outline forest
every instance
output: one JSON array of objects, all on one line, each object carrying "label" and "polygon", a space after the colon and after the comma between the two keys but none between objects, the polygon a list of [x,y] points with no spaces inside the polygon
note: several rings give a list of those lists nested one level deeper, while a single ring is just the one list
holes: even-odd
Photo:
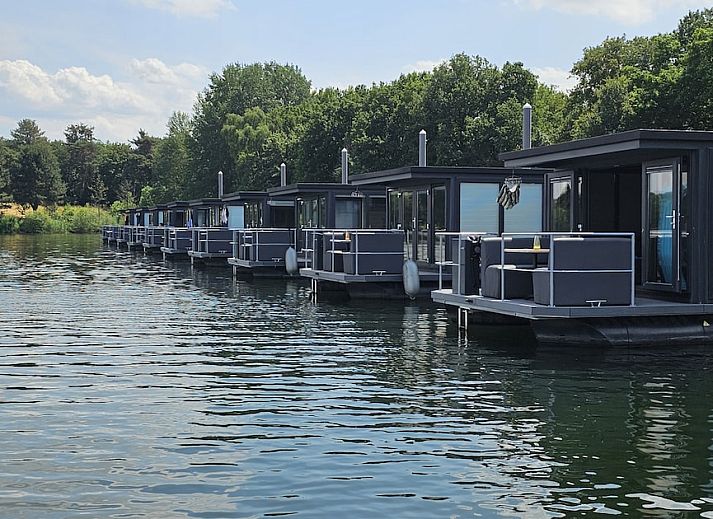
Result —
[{"label": "forest", "polygon": [[279,184],[279,163],[287,163],[290,181],[337,181],[340,176],[340,149],[349,148],[352,173],[381,170],[416,163],[419,130],[428,131],[430,164],[445,166],[498,164],[497,154],[520,147],[521,106],[528,101],[533,107],[533,146],[637,128],[713,129],[713,8],[687,14],[672,32],[646,37],[613,37],[585,50],[570,70],[577,83],[569,93],[544,84],[521,63],[506,63],[500,67],[479,56],[457,54],[430,72],[405,74],[390,82],[342,89],[330,88],[316,90],[296,65],[275,63],[229,64],[209,77],[208,86],[198,96],[191,114],[176,111],[167,122],[165,136],[153,136],[140,129],[128,143],[103,142],[95,138],[93,127],[78,121],[67,125],[63,140],[49,140],[34,120],[22,119],[6,138],[0,138],[0,200],[34,207],[64,204],[103,206],[153,205],[165,201],[215,196],[217,171],[224,171],[226,192],[267,188]]}]

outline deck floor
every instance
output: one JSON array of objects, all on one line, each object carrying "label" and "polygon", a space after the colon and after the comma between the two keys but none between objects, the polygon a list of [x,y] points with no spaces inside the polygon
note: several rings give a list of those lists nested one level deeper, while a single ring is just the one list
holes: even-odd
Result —
[{"label": "deck floor", "polygon": [[666,301],[643,297],[635,297],[635,306],[567,307],[551,307],[538,304],[531,300],[518,299],[502,300],[475,295],[467,295],[453,294],[451,288],[432,291],[432,299],[436,302],[471,310],[488,312],[534,320],[541,319],[561,318],[568,319],[599,317],[635,317],[658,316],[691,315],[704,315],[713,314],[713,304],[695,304]]},{"label": "deck floor", "polygon": [[[394,274],[384,274],[380,275],[374,274],[349,274],[342,272],[336,272],[306,268],[300,269],[300,275],[304,277],[345,284],[356,283],[391,283],[396,282],[401,283],[403,279],[402,273]],[[419,277],[421,282],[438,282],[438,272],[419,271]],[[449,280],[450,276],[442,276]]]}]

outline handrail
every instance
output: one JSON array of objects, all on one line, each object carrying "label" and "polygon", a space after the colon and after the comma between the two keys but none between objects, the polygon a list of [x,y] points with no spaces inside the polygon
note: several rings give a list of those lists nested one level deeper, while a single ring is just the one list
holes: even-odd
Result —
[{"label": "handrail", "polygon": [[485,232],[471,232],[449,231],[436,231],[435,234],[439,240],[439,247],[443,247],[444,257],[446,256],[447,240],[445,239],[457,237],[458,249],[458,263],[453,260],[449,261],[435,262],[438,267],[439,284],[437,289],[442,290],[443,286],[443,267],[458,265],[458,274],[457,278],[452,277],[452,287],[456,286],[460,286],[460,278],[463,264],[462,251],[462,246],[463,238],[467,238],[476,237],[481,238],[485,236],[495,236],[495,233]]}]

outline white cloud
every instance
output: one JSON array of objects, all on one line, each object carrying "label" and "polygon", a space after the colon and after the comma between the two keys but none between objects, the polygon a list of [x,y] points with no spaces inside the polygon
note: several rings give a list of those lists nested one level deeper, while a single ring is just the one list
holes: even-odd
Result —
[{"label": "white cloud", "polygon": [[447,59],[441,59],[437,60],[420,60],[402,67],[402,71],[407,74],[413,72],[429,72],[439,65],[445,62]]},{"label": "white cloud", "polygon": [[35,119],[51,138],[62,138],[64,128],[69,124],[81,121],[95,126],[97,138],[125,141],[135,135],[140,127],[158,136],[165,132],[165,123],[173,111],[180,110],[190,112],[198,91],[207,80],[208,74],[204,68],[186,63],[170,66],[155,58],[148,58],[142,60],[134,59],[125,67],[130,76],[124,81],[118,81],[108,75],[95,75],[82,67],[67,67],[53,73],[25,60],[0,60],[0,112],[6,116],[15,114],[18,119],[27,117]]},{"label": "white cloud", "polygon": [[134,4],[143,6],[147,8],[165,11],[180,17],[193,17],[212,18],[222,11],[236,10],[235,5],[229,0],[129,0]]},{"label": "white cloud", "polygon": [[709,7],[710,1],[692,0],[510,0],[517,5],[523,5],[535,10],[550,9],[556,11],[570,14],[600,16],[609,18],[626,25],[638,25],[653,20],[659,11],[671,8],[702,8]]},{"label": "white cloud", "polygon": [[191,81],[204,78],[208,76],[208,70],[202,67],[188,63],[184,63],[173,66],[168,66],[160,60],[156,58],[148,58],[143,60],[135,59],[131,60],[129,67],[132,73],[141,79],[149,83],[178,85],[183,84],[187,81]]},{"label": "white cloud", "polygon": [[540,68],[531,68],[531,71],[539,77],[540,82],[554,87],[561,92],[568,92],[576,85],[577,81],[568,71],[554,67],[544,67]]}]

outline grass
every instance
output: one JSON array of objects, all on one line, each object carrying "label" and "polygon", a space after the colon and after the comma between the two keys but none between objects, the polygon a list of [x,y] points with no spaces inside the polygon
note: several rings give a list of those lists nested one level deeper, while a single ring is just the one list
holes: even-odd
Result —
[{"label": "grass", "polygon": [[0,206],[0,234],[15,234],[19,233],[32,234],[94,233],[98,232],[103,225],[113,224],[117,223],[117,215],[105,209],[97,207],[73,206],[60,206],[53,208],[40,207],[36,210],[27,209],[14,205]]}]

